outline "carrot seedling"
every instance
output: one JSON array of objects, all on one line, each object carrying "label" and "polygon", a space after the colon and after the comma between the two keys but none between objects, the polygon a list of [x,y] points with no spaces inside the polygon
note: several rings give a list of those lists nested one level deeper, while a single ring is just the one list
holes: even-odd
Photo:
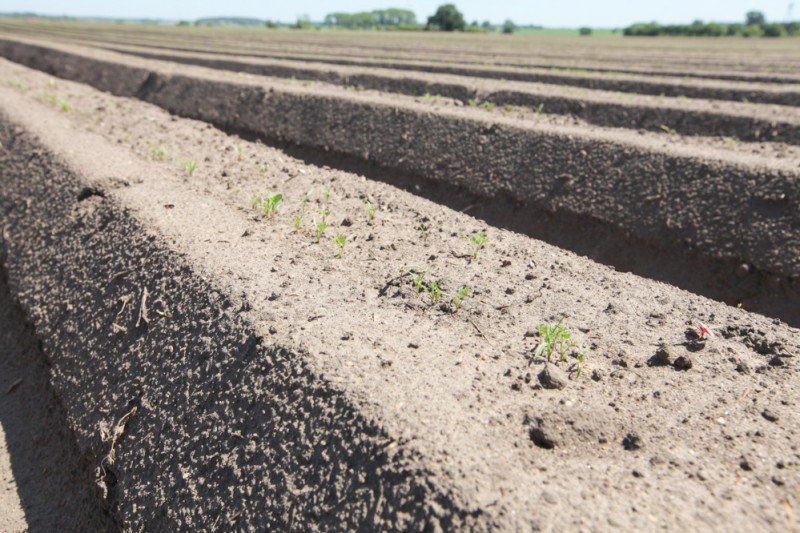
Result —
[{"label": "carrot seedling", "polygon": [[534,357],[538,357],[546,352],[546,359],[549,362],[553,353],[559,353],[561,361],[565,360],[567,351],[575,345],[569,342],[571,335],[562,324],[562,320],[557,323],[542,323],[538,325],[538,330],[540,341],[534,352]]},{"label": "carrot seedling", "polygon": [[339,258],[343,257],[345,246],[349,240],[349,238],[342,234],[338,234],[332,239],[337,249]]},{"label": "carrot seedling", "polygon": [[470,294],[471,289],[467,286],[463,286],[458,289],[456,294],[453,299],[454,312],[458,312],[464,299]]},{"label": "carrot seedling", "polygon": [[474,235],[468,236],[473,249],[473,257],[477,258],[480,251],[489,241],[489,237],[483,230]]}]

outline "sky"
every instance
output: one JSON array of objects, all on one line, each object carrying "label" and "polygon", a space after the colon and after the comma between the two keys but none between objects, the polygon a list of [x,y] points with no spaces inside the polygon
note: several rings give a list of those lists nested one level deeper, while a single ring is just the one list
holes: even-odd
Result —
[{"label": "sky", "polygon": [[[730,22],[743,20],[746,11],[761,10],[769,21],[784,21],[792,0],[669,0],[632,2],[628,0],[561,0],[554,2],[527,2],[511,0],[385,0],[294,0],[290,3],[259,0],[228,0],[224,2],[208,0],[138,0],[123,2],[110,2],[106,0],[78,0],[67,2],[60,0],[3,0],[0,4],[0,12],[33,12],[50,15],[93,16],[119,18],[158,18],[174,20],[193,20],[198,18],[216,16],[239,16],[293,22],[301,15],[309,15],[313,21],[321,21],[327,13],[367,11],[389,7],[409,9],[415,12],[419,21],[424,21],[442,3],[455,3],[468,21],[487,20],[497,23],[510,19],[519,24],[533,24],[551,27],[570,27],[587,26],[599,28],[621,27],[636,22],[657,21],[661,23],[689,23],[695,20]],[[800,0],[793,14],[793,19],[800,19]]]}]

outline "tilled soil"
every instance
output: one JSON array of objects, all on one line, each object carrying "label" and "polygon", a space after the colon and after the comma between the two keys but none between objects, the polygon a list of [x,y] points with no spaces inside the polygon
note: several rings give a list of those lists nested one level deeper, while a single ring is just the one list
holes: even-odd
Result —
[{"label": "tilled soil", "polygon": [[[774,320],[611,269],[528,237],[484,225],[481,221],[365,177],[301,162],[274,148],[231,137],[205,123],[175,117],[149,104],[109,95],[30,72],[30,87],[46,86],[59,97],[52,103],[12,87],[0,88],[3,242],[12,293],[19,297],[53,366],[53,387],[63,400],[80,448],[92,451],[106,502],[126,529],[326,529],[330,528],[523,530],[604,529],[790,529],[795,527],[800,467],[797,373],[798,331]],[[540,340],[537,324],[562,321],[579,346],[549,357],[532,353]],[[285,195],[276,215],[266,217],[251,201],[271,190]],[[477,251],[467,236],[485,229],[490,240]],[[324,215],[330,225],[318,243],[314,231]],[[341,256],[330,237],[346,237]],[[458,304],[454,297],[462,285],[471,290]],[[445,288],[437,303],[431,280]],[[62,112],[58,99],[67,97],[73,106]],[[715,336],[700,338],[701,321]],[[588,347],[579,376],[580,346]],[[377,208],[371,221],[365,201]]]},{"label": "tilled soil", "polygon": [[[79,47],[58,49],[24,41],[2,41],[2,53],[28,65],[122,95],[133,95],[176,113],[270,140],[310,147],[324,161],[330,151],[407,172],[440,185],[465,190],[490,204],[503,204],[505,211],[535,209],[522,226],[525,233],[561,244],[578,241],[570,248],[617,267],[650,276],[731,303],[800,324],[797,305],[798,235],[794,229],[799,215],[796,160],[760,157],[739,144],[726,148],[697,145],[676,135],[674,140],[617,129],[567,125],[500,115],[482,109],[431,105],[400,95],[385,96],[371,92],[352,92],[329,86],[306,86],[201,68],[145,60]],[[548,214],[561,218],[559,223],[541,223]],[[599,228],[604,238],[592,239]],[[492,219],[494,225],[512,226]]]}]

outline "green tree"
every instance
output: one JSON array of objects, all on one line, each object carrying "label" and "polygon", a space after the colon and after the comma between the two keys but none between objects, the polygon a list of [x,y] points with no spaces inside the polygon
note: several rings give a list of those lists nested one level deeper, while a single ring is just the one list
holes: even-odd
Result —
[{"label": "green tree", "polygon": [[516,27],[512,20],[506,20],[503,25],[502,32],[502,33],[507,34],[513,34],[516,29]]},{"label": "green tree", "polygon": [[754,10],[746,13],[746,20],[745,24],[748,26],[753,25],[759,25],[759,26],[763,25],[766,21],[765,17],[763,12],[758,11]]},{"label": "green tree", "polygon": [[584,36],[588,36],[592,34],[592,29],[589,27],[583,27],[579,28],[579,35]]},{"label": "green tree", "polygon": [[435,14],[429,17],[427,23],[427,27],[432,29],[437,28],[442,31],[464,31],[466,24],[462,13],[452,4],[440,5]]}]

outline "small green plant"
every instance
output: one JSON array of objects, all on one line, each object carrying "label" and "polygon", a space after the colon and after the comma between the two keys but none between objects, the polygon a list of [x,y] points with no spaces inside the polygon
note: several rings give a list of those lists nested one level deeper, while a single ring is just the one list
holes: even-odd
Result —
[{"label": "small green plant", "polygon": [[441,298],[444,280],[438,279],[440,280],[432,281],[430,284],[428,291],[432,304],[437,304]]},{"label": "small green plant", "polygon": [[18,80],[7,80],[7,85],[18,89],[23,91],[27,91],[29,88],[29,86],[23,82],[22,82]]},{"label": "small green plant", "polygon": [[159,160],[163,160],[164,159],[166,155],[166,151],[164,147],[164,146],[159,144],[159,145],[155,147],[152,149],[152,153],[155,158]]},{"label": "small green plant", "polygon": [[122,142],[124,143],[128,143],[130,139],[130,133],[128,132],[124,132],[122,138]]},{"label": "small green plant", "polygon": [[457,291],[453,298],[454,312],[458,312],[464,299],[470,294],[471,290],[468,286],[461,286]]},{"label": "small green plant", "polygon": [[540,116],[543,110],[544,105],[545,104],[541,103],[539,105],[533,108],[534,114],[537,118]]},{"label": "small green plant", "polygon": [[737,140],[731,137],[723,137],[724,144],[728,147],[732,147],[737,145]]},{"label": "small green plant", "polygon": [[468,101],[468,105],[471,107],[477,107],[479,104],[479,100],[476,98],[472,99],[469,99]]},{"label": "small green plant", "polygon": [[365,207],[367,214],[368,222],[371,222],[374,218],[375,214],[377,210],[377,207],[370,202],[368,201],[366,202],[365,203]]},{"label": "small green plant", "polygon": [[689,98],[687,96],[683,95],[679,95],[678,97],[677,95],[677,101],[680,103],[684,104],[689,102]]},{"label": "small green plant", "polygon": [[555,353],[559,353],[561,361],[565,360],[567,351],[575,345],[569,342],[571,335],[567,329],[562,324],[563,320],[556,323],[542,323],[538,325],[539,343],[534,352],[534,357],[538,357],[546,352],[546,358],[549,363],[551,356]]},{"label": "small green plant", "polygon": [[504,107],[504,111],[508,113],[512,113],[516,111],[516,107],[512,105],[505,105]]},{"label": "small green plant", "polygon": [[477,258],[479,253],[484,246],[488,243],[489,239],[488,235],[483,231],[481,231],[476,234],[468,236],[470,242],[472,246],[473,254],[473,258]]},{"label": "small green plant", "polygon": [[584,346],[576,356],[577,360],[576,367],[576,379],[579,379],[583,370],[585,363],[585,357],[589,350],[589,346]]},{"label": "small green plant", "polygon": [[428,272],[424,271],[420,273],[416,273],[416,276],[411,280],[414,286],[415,292],[418,295],[423,291],[427,292],[427,288],[424,283],[424,279],[427,273]]},{"label": "small green plant", "polygon": [[183,169],[187,172],[188,176],[192,176],[193,172],[196,170],[197,166],[195,161],[191,160],[187,160],[183,162]]},{"label": "small green plant", "polygon": [[423,94],[422,97],[425,101],[433,101],[437,98],[436,96],[431,94],[427,92]]},{"label": "small green plant", "polygon": [[491,110],[494,109],[495,105],[494,103],[487,101],[482,104],[482,107],[487,110]]},{"label": "small green plant", "polygon": [[51,79],[48,79],[47,84],[48,88],[55,89],[57,85],[55,80],[53,78],[49,78]]},{"label": "small green plant", "polygon": [[424,225],[423,223],[419,223],[416,228],[420,233],[420,236],[423,241],[427,239],[429,235],[429,228]]},{"label": "small green plant", "polygon": [[301,214],[296,215],[293,219],[293,224],[295,231],[295,232],[299,233],[302,228],[302,224],[304,215],[304,212],[299,213]]},{"label": "small green plant", "polygon": [[678,132],[674,129],[666,125],[662,124],[661,123],[660,127],[663,131],[670,135],[676,135],[677,133]]},{"label": "small green plant", "polygon": [[242,144],[236,144],[235,146],[234,144],[234,149],[237,156],[237,161],[242,161],[243,157],[243,149],[241,145]]},{"label": "small green plant", "polygon": [[337,249],[338,254],[339,258],[343,257],[345,246],[349,240],[349,238],[342,234],[338,234],[332,239]]},{"label": "small green plant", "polygon": [[316,240],[318,243],[321,239],[327,227],[328,227],[328,223],[323,220],[318,223],[317,224],[315,220],[315,230]]},{"label": "small green plant", "polygon": [[331,191],[331,187],[329,185],[323,192],[323,196],[326,202],[330,200]]},{"label": "small green plant", "polygon": [[263,196],[262,195],[259,195],[251,197],[251,205],[254,209],[258,207],[262,204],[263,200]]},{"label": "small green plant", "polygon": [[262,202],[261,206],[265,216],[272,218],[277,212],[279,206],[283,199],[283,195],[272,191],[269,191],[267,195]]}]

